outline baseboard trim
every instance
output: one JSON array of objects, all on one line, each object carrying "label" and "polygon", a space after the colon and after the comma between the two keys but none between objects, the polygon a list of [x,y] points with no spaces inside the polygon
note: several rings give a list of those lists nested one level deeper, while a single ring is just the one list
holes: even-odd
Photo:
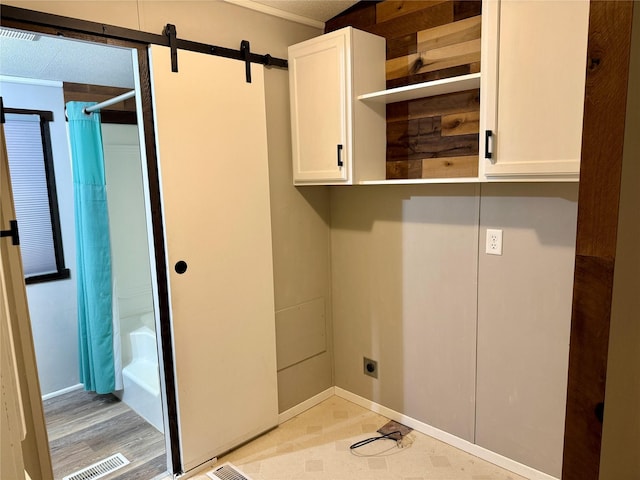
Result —
[{"label": "baseboard trim", "polygon": [[418,431],[491,463],[532,480],[559,480],[554,477],[534,469],[484,448],[408,416],[395,411],[339,387],[334,387],[336,396],[343,398],[367,409],[408,426]]},{"label": "baseboard trim", "polygon": [[335,395],[335,387],[330,387],[324,391],[297,405],[279,414],[279,425],[290,419],[315,406],[334,395]]},{"label": "baseboard trim", "polygon": [[42,396],[42,401],[47,400],[64,394],[69,393],[73,391],[78,390],[83,388],[83,384],[79,383],[79,384],[74,385],[57,391],[46,394]]}]

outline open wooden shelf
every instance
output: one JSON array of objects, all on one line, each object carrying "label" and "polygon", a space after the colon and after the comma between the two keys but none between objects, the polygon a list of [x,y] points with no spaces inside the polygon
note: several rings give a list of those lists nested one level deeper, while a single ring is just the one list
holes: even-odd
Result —
[{"label": "open wooden shelf", "polygon": [[421,98],[480,88],[480,73],[474,73],[460,76],[437,80],[370,93],[357,96],[358,100],[377,103],[392,103]]},{"label": "open wooden shelf", "polygon": [[365,181],[360,181],[355,185],[400,185],[423,184],[441,184],[445,183],[449,184],[464,183],[479,183],[482,181],[477,177],[456,177],[452,178],[428,178],[406,179],[369,180]]}]

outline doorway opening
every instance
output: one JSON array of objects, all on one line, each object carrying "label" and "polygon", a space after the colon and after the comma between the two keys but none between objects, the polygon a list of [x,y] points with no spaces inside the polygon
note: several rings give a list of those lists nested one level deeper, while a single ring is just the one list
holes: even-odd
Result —
[{"label": "doorway opening", "polygon": [[[71,277],[28,283],[27,296],[54,474],[57,480],[120,452],[131,462],[107,478],[129,478],[135,472],[147,479],[169,470],[166,403],[161,351],[158,298],[145,146],[141,108],[137,49],[97,44],[11,29],[16,35],[4,39],[0,55],[0,93],[7,108],[26,111],[33,110],[52,112],[53,119],[47,126],[49,132],[62,251]],[[101,128],[103,141],[113,284],[114,351],[121,360],[123,385],[111,393],[101,394],[85,392],[79,378],[78,349],[76,240],[72,172],[64,107],[67,101],[101,101],[112,93],[108,90],[135,89],[138,96],[129,104],[114,105],[115,113],[110,116],[105,113]],[[13,153],[9,147],[9,162],[11,166]]]}]

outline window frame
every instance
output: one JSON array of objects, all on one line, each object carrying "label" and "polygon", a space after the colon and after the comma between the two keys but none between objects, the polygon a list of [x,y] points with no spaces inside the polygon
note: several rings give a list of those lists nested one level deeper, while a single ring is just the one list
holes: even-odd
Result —
[{"label": "window frame", "polygon": [[[71,278],[70,271],[65,265],[59,210],[58,204],[53,155],[49,123],[54,121],[53,111],[26,109],[4,107],[4,113],[8,114],[29,115],[37,115],[40,119],[40,129],[44,163],[52,231],[52,239],[57,272],[48,273],[39,275],[25,276],[25,283],[27,285],[67,279]],[[18,223],[18,229],[21,227]]]}]

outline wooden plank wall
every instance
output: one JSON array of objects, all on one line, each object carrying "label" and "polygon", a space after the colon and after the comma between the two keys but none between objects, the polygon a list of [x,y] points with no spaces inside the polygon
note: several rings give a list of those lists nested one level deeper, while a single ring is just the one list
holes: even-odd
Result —
[{"label": "wooden plank wall", "polygon": [[[386,66],[387,88],[391,88],[472,73],[480,72],[480,50],[481,0],[416,0],[408,1],[386,0],[381,2],[362,1],[326,23],[325,32],[349,26],[385,37],[387,41],[387,59]],[[387,105],[387,179],[473,177],[478,175],[480,90],[475,90],[391,104]]]},{"label": "wooden plank wall", "polygon": [[[616,261],[622,167],[625,139],[625,126],[633,12],[640,5],[632,1],[601,2],[592,0],[590,6],[585,99],[578,208],[576,251],[570,343],[562,480],[601,480],[600,470],[603,414],[606,387],[612,302]],[[638,478],[638,472],[629,471],[627,478]]]},{"label": "wooden plank wall", "polygon": [[[132,89],[113,87],[83,84],[67,82],[63,82],[63,92],[65,104],[70,101],[99,102],[105,101],[127,92]],[[124,101],[101,110],[101,119],[103,123],[137,124],[135,97]]]}]

